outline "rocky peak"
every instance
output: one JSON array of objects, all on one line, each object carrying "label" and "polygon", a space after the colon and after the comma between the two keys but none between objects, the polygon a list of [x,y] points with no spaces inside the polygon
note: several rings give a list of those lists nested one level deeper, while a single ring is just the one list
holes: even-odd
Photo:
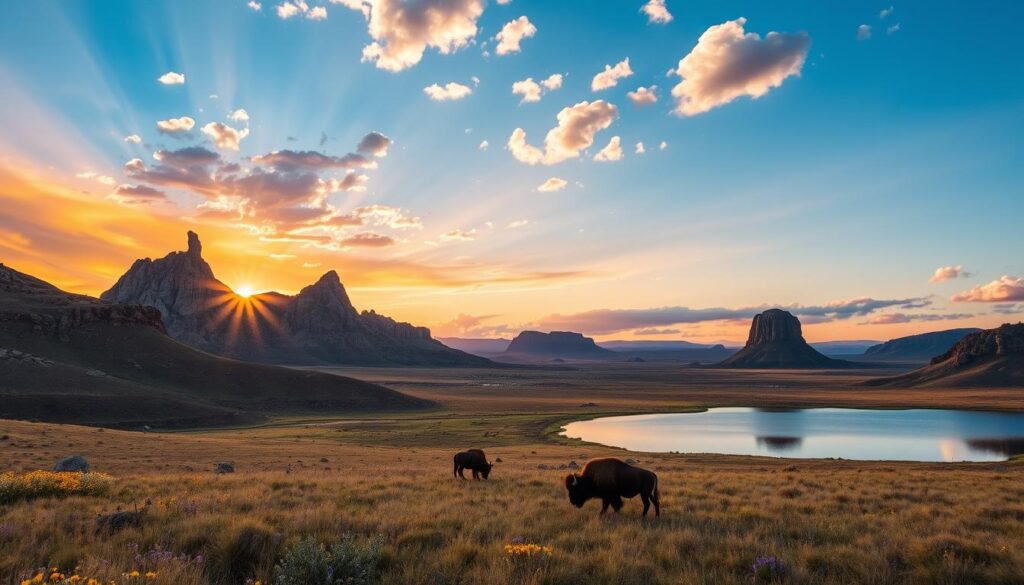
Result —
[{"label": "rocky peak", "polygon": [[1024,355],[1024,322],[1015,324],[1004,324],[997,328],[970,334],[959,341],[946,353],[933,359],[932,364],[948,362],[955,367],[964,367],[980,359],[1013,355]]},{"label": "rocky peak", "polygon": [[302,289],[296,298],[301,298],[305,297],[319,303],[329,305],[339,305],[346,311],[356,312],[341,281],[339,276],[335,270],[331,270],[322,275],[317,282]]},{"label": "rocky peak", "polygon": [[202,247],[198,234],[190,230],[187,233],[188,241],[187,254],[201,259]]},{"label": "rocky peak", "polygon": [[786,311],[779,309],[770,309],[755,316],[753,320],[746,345],[748,347],[779,341],[797,341],[803,343],[804,339],[802,335],[801,325],[797,317]]}]

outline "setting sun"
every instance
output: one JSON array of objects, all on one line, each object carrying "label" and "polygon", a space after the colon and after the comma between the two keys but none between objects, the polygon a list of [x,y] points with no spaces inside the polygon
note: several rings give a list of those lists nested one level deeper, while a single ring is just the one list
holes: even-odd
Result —
[{"label": "setting sun", "polygon": [[241,297],[246,298],[250,297],[255,292],[250,285],[244,285],[239,287],[239,288],[235,290],[236,294]]}]

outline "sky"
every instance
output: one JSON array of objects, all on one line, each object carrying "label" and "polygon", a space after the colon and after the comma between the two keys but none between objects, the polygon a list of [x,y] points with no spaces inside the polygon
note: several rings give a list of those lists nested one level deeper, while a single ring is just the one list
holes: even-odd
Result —
[{"label": "sky", "polygon": [[600,339],[744,340],[752,314],[776,305],[800,316],[808,340],[885,339],[933,330],[1017,321],[1024,312],[1024,170],[1020,137],[1024,128],[1024,87],[1016,30],[1024,4],[1006,2],[983,10],[968,3],[868,2],[759,2],[676,0],[505,0],[109,1],[45,1],[0,3],[0,260],[73,292],[98,295],[137,259],[185,249],[187,229],[199,232],[207,259],[220,279],[234,288],[292,293],[337,269],[356,306],[429,327],[442,336],[508,337],[525,328],[580,331]]}]

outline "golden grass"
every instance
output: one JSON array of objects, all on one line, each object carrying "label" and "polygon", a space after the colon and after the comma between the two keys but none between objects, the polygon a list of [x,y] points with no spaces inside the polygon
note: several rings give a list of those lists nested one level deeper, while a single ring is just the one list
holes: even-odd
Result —
[{"label": "golden grass", "polygon": [[25,473],[5,472],[0,474],[0,504],[6,504],[22,500],[29,500],[44,497],[58,497],[74,495],[105,495],[113,486],[113,477],[102,473],[89,473],[55,472],[38,470]]}]

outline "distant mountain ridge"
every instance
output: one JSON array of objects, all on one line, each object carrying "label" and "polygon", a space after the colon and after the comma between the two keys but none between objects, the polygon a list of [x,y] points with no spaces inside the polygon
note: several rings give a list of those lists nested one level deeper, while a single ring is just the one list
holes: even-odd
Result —
[{"label": "distant mountain ridge", "polygon": [[616,356],[615,352],[599,347],[593,339],[574,332],[554,331],[547,333],[535,331],[523,331],[513,339],[502,356],[557,359],[608,359]]},{"label": "distant mountain ridge", "polygon": [[869,385],[908,387],[1024,387],[1024,323],[1002,325],[996,329],[983,330],[966,335],[946,352],[932,359],[929,365],[901,376],[872,380]]},{"label": "distant mountain ridge", "polygon": [[753,319],[747,342],[743,349],[721,362],[718,366],[726,368],[772,368],[787,369],[848,367],[854,365],[848,362],[827,357],[808,345],[803,336],[799,319],[790,313],[780,309],[770,309],[757,315]]},{"label": "distant mountain ridge", "polygon": [[865,357],[876,360],[929,362],[931,359],[948,351],[958,342],[968,335],[982,331],[978,328],[960,328],[908,336],[891,340],[868,348],[864,353]]},{"label": "distant mountain ridge", "polygon": [[341,376],[242,362],[216,357],[172,340],[167,334],[158,309],[147,305],[110,303],[92,297],[68,293],[38,279],[0,264],[0,418],[17,418],[90,425],[138,428],[145,425],[164,428],[233,425],[257,422],[273,414],[314,414],[423,409],[432,404],[383,387]]},{"label": "distant mountain ridge", "polygon": [[489,360],[450,348],[432,338],[429,329],[395,321],[372,311],[357,312],[337,274],[333,269],[294,296],[271,292],[243,299],[216,278],[210,266],[202,257],[202,247],[198,235],[189,231],[187,251],[171,253],[158,260],[139,259],[101,298],[112,302],[150,305],[160,310],[170,335],[182,342],[218,355],[249,361],[295,365],[406,365],[429,366],[484,366],[492,364]]}]

